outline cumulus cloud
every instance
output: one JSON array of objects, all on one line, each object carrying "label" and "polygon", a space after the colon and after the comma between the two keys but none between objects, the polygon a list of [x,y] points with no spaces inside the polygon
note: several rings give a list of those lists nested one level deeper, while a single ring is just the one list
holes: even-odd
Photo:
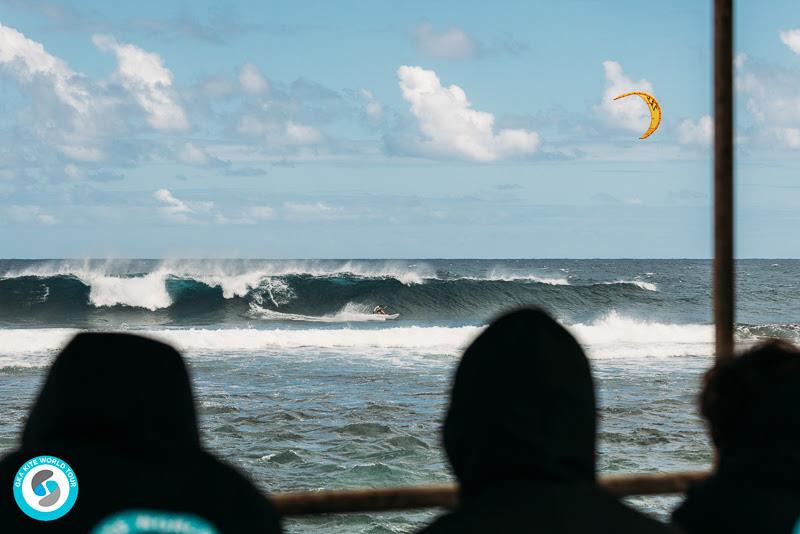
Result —
[{"label": "cumulus cloud", "polygon": [[800,148],[800,128],[778,128],[775,133],[784,146],[792,149],[796,149]]},{"label": "cumulus cloud", "polygon": [[291,121],[286,122],[286,136],[291,143],[302,144],[313,144],[319,142],[322,137],[321,133],[313,127]]},{"label": "cumulus cloud", "polygon": [[621,94],[633,91],[654,92],[652,84],[646,80],[635,81],[626,75],[621,64],[615,61],[608,60],[603,62],[606,84],[602,100],[597,109],[607,122],[613,126],[640,133],[645,130],[650,121],[650,113],[648,107],[640,98],[635,97],[616,100],[612,99]]},{"label": "cumulus cloud", "polygon": [[0,24],[0,64],[19,80],[25,82],[32,82],[35,78],[39,77],[47,81],[52,87],[58,99],[79,113],[84,113],[88,111],[90,98],[88,91],[83,87],[84,79],[71,70],[66,63],[46,52],[42,44],[28,38],[16,29]]},{"label": "cumulus cloud", "polygon": [[168,189],[163,188],[154,192],[152,196],[162,204],[161,210],[164,215],[177,222],[190,222],[190,214],[200,214],[209,212],[213,209],[214,203],[210,201],[188,202],[175,197]]},{"label": "cumulus cloud", "polygon": [[164,66],[162,58],[158,54],[146,51],[131,44],[121,43],[111,36],[98,34],[92,37],[93,43],[101,50],[114,53],[117,57],[118,67],[115,76],[124,89],[130,93],[147,115],[147,122],[156,130],[185,130],[189,125],[184,108],[179,104],[177,96],[172,86],[173,79],[171,71]]},{"label": "cumulus cloud", "polygon": [[165,205],[165,210],[171,214],[188,213],[192,211],[187,204],[173,196],[173,194],[167,189],[159,189],[153,193],[153,197],[160,202]]},{"label": "cumulus cloud", "polygon": [[41,206],[33,205],[11,205],[7,210],[9,217],[14,221],[21,223],[32,223],[47,226],[57,224],[58,220],[53,216],[45,212]]},{"label": "cumulus cloud", "polygon": [[269,84],[256,66],[251,63],[246,63],[241,69],[239,75],[239,81],[244,91],[251,94],[261,94],[269,91]]},{"label": "cumulus cloud", "polygon": [[313,127],[293,120],[283,121],[277,119],[267,118],[262,119],[252,115],[242,115],[236,127],[239,133],[246,136],[263,138],[266,145],[274,148],[279,147],[307,145],[312,145],[321,142],[323,137],[320,131]]},{"label": "cumulus cloud", "polygon": [[688,119],[681,122],[678,133],[680,143],[688,145],[709,145],[712,141],[714,129],[713,120],[708,114],[695,121]]},{"label": "cumulus cloud", "polygon": [[426,21],[415,28],[413,34],[417,48],[422,53],[431,57],[455,59],[464,59],[474,57],[478,51],[478,42],[460,28],[453,27],[440,31],[436,30],[431,23]]},{"label": "cumulus cloud", "polygon": [[780,40],[787,46],[795,53],[800,55],[800,29],[791,29],[793,30],[780,31],[779,36]]},{"label": "cumulus cloud", "polygon": [[207,153],[192,143],[185,143],[178,153],[178,158],[181,162],[193,165],[206,165],[209,161],[209,157]]},{"label": "cumulus cloud", "polygon": [[176,150],[175,156],[178,161],[187,165],[211,167],[225,167],[229,166],[230,162],[218,158],[209,153],[207,149],[192,142],[185,143]]},{"label": "cumulus cloud", "polygon": [[[744,98],[746,110],[754,120],[757,127],[754,131],[753,142],[771,146],[776,145],[791,149],[800,149],[800,83],[800,76],[795,69],[786,69],[748,58],[743,58],[737,66],[736,87],[738,93]],[[780,33],[782,41],[791,49],[800,42],[800,29]]]},{"label": "cumulus cloud", "polygon": [[383,107],[376,99],[371,91],[361,88],[360,93],[365,102],[365,110],[369,118],[374,121],[380,121],[383,116]]},{"label": "cumulus cloud", "polygon": [[425,138],[420,145],[421,152],[431,155],[460,158],[478,161],[492,161],[514,156],[536,153],[540,138],[536,132],[522,129],[504,129],[494,132],[495,117],[491,113],[474,110],[463,89],[457,85],[443,86],[435,72],[416,66],[401,66],[397,72],[403,98],[411,104],[411,112],[417,120],[418,127]]}]

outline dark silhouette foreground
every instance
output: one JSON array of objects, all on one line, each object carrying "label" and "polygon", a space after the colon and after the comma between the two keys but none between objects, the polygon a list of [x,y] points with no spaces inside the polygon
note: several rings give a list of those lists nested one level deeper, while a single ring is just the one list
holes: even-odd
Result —
[{"label": "dark silhouette foreground", "polygon": [[541,310],[520,310],[501,317],[476,339],[464,354],[455,376],[450,406],[444,426],[444,445],[453,470],[460,484],[460,504],[458,509],[439,518],[421,532],[428,533],[545,533],[556,534],[597,532],[642,534],[675,532],[670,527],[648,518],[622,504],[597,486],[595,470],[596,409],[593,384],[588,361],[578,343],[564,328]]},{"label": "dark silhouette foreground", "polygon": [[[71,341],[54,362],[25,427],[20,449],[0,461],[0,481],[8,490],[0,501],[0,532],[88,532],[109,515],[130,510],[149,510],[190,514],[203,519],[222,533],[280,533],[279,519],[271,505],[249,480],[201,448],[193,399],[188,374],[180,355],[169,346],[144,338],[121,334],[80,334]],[[11,485],[17,470],[30,458],[45,454],[55,456],[67,462],[78,476],[79,494],[74,507],[64,517],[48,522],[35,521],[21,512],[11,495]]]},{"label": "dark silhouette foreground", "polygon": [[800,350],[785,342],[773,341],[757,347],[740,356],[717,365],[708,372],[704,389],[700,397],[702,413],[708,421],[712,438],[718,450],[718,467],[710,478],[691,489],[685,501],[673,514],[673,520],[689,534],[746,533],[794,534],[800,530]]}]

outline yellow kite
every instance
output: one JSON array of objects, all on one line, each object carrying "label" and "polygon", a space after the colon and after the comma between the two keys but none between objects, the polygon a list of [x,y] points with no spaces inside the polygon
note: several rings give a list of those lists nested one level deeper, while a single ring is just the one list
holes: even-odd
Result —
[{"label": "yellow kite", "polygon": [[643,92],[627,92],[616,97],[612,100],[617,100],[632,95],[636,95],[642,98],[648,106],[650,112],[651,118],[650,124],[648,128],[645,132],[639,139],[644,139],[650,136],[658,127],[660,123],[662,115],[661,107],[657,100],[650,94]]}]

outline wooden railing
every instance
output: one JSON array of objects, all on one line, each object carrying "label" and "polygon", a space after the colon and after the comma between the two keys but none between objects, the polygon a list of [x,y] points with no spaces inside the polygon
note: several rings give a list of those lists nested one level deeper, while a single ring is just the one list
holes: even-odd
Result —
[{"label": "wooden railing", "polygon": [[[369,512],[433,508],[453,508],[457,503],[458,497],[457,486],[453,484],[444,484],[414,487],[395,487],[389,488],[286,492],[270,494],[270,499],[279,512],[285,517],[337,513]],[[691,483],[701,480],[708,475],[704,472],[664,473],[624,475],[608,475],[601,478],[598,483],[612,494],[620,497],[639,495],[674,494],[684,493]]]},{"label": "wooden railing", "polygon": [[[714,239],[713,300],[715,331],[716,355],[718,361],[733,356],[733,335],[735,300],[734,290],[733,165],[734,150],[733,125],[733,0],[714,0],[714,188]],[[288,517],[316,514],[439,508],[453,508],[457,503],[457,485],[430,485],[432,486],[274,493],[269,497],[281,514]],[[703,471],[651,474],[609,475],[600,478],[599,484],[616,496],[671,494],[684,493],[690,484],[707,476]]]}]

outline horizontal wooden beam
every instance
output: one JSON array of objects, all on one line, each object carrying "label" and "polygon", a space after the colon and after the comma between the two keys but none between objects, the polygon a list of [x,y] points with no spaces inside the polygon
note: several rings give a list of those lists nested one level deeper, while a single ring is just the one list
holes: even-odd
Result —
[{"label": "horizontal wooden beam", "polygon": [[[291,492],[272,493],[269,497],[282,516],[299,516],[321,514],[386,511],[431,508],[453,508],[457,503],[457,486],[452,484],[426,486]],[[704,472],[677,472],[672,473],[637,474],[629,475],[608,475],[600,478],[599,484],[616,496],[675,494],[684,493],[691,483],[701,480],[708,475]]]}]

